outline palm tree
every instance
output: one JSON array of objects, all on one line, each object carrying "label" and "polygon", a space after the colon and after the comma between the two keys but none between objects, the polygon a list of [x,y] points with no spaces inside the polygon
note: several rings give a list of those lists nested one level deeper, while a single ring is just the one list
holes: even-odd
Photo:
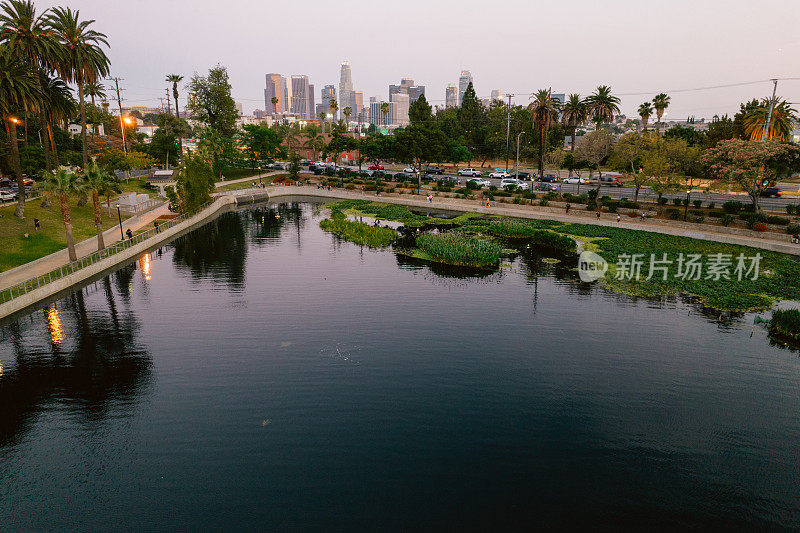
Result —
[{"label": "palm tree", "polygon": [[552,125],[558,118],[560,103],[552,98],[552,93],[550,89],[541,89],[532,96],[533,102],[528,106],[531,112],[534,129],[538,128],[540,132],[539,171],[539,175],[543,177],[544,165],[544,156],[547,132]]},{"label": "palm tree", "polygon": [[105,193],[108,188],[109,177],[107,173],[101,169],[94,163],[85,172],[79,188],[84,192],[90,192],[92,196],[92,200],[94,211],[94,217],[97,234],[97,241],[98,251],[105,249],[104,243],[100,205],[100,195]]},{"label": "palm tree", "polygon": [[333,133],[333,126],[335,121],[336,113],[338,109],[338,105],[335,99],[336,98],[330,98],[329,103],[329,108],[331,112],[331,133]]},{"label": "palm tree", "polygon": [[[105,99],[107,96],[105,92],[105,88],[103,84],[95,81],[86,83],[84,87],[84,94],[91,98],[92,107],[96,107],[96,98]],[[93,134],[96,135],[98,134],[98,128],[97,124],[93,124]]]},{"label": "palm tree", "polygon": [[271,103],[273,104],[274,112],[274,114],[277,114],[277,105],[279,102],[279,100],[277,96],[273,96],[271,99]]},{"label": "palm tree", "polygon": [[[180,121],[179,104],[179,100],[178,83],[183,80],[183,76],[176,74],[167,75],[166,80],[168,83],[172,83],[172,90],[176,108],[176,118]],[[179,153],[182,157],[183,154],[182,141],[182,136],[178,134],[179,149]]]},{"label": "palm tree", "polygon": [[643,131],[646,131],[648,122],[654,111],[650,101],[641,104],[638,109],[638,113],[642,121]]},{"label": "palm tree", "polygon": [[588,117],[587,103],[577,94],[574,93],[569,95],[562,107],[562,121],[564,125],[571,134],[571,151],[574,151],[576,133],[577,127],[585,123]]},{"label": "palm tree", "polygon": [[54,165],[57,169],[59,165],[58,152],[53,131],[53,124],[64,122],[75,115],[77,108],[77,104],[72,95],[71,89],[60,79],[55,77],[50,78],[41,73],[40,78],[40,85],[42,92],[44,126],[46,129],[46,135],[52,150]]},{"label": "palm tree", "polygon": [[68,171],[64,169],[60,169],[53,173],[49,174],[46,179],[45,188],[46,194],[52,198],[58,198],[60,201],[61,213],[65,228],[68,251],[70,261],[77,261],[72,231],[71,216],[69,202],[69,197],[76,193],[80,187],[77,174]]},{"label": "palm tree", "polygon": [[[792,129],[793,123],[797,121],[797,111],[789,106],[791,105],[784,100],[778,99],[775,104],[771,115],[769,129],[767,133],[767,139],[776,139],[782,141],[787,139]],[[762,99],[761,102],[746,113],[744,117],[744,132],[746,137],[752,140],[759,140],[763,138],[764,132],[765,121],[769,111],[770,103],[770,99]]]},{"label": "palm tree", "polygon": [[10,56],[5,47],[0,47],[0,112],[9,142],[12,168],[18,182],[18,203],[14,214],[19,218],[24,218],[25,200],[25,190],[21,167],[16,125],[21,121],[13,114],[20,110],[30,108],[38,103],[41,93],[37,80],[26,64],[16,58]]},{"label": "palm tree", "polygon": [[349,128],[349,120],[352,113],[352,108],[350,107],[345,107],[343,110],[343,114],[345,115],[348,125],[348,130]]},{"label": "palm tree", "polygon": [[653,98],[653,105],[655,109],[657,117],[657,123],[656,125],[657,135],[660,135],[660,131],[661,119],[666,109],[669,105],[670,101],[670,97],[664,93],[660,93]]},{"label": "palm tree", "polygon": [[313,159],[317,160],[317,153],[321,145],[324,141],[319,129],[312,124],[306,127],[304,131],[305,141],[302,146],[313,151]]},{"label": "palm tree", "polygon": [[610,86],[598,86],[595,92],[586,99],[587,103],[592,120],[596,125],[598,130],[602,124],[611,122],[615,114],[619,114],[620,110],[619,107],[620,99],[612,95]]},{"label": "palm tree", "polygon": [[382,102],[380,106],[381,113],[383,114],[384,120],[384,126],[388,126],[387,121],[387,116],[389,112],[389,104],[385,102]]},{"label": "palm tree", "polygon": [[48,23],[56,34],[61,49],[56,69],[65,81],[76,82],[78,89],[81,123],[82,151],[82,161],[84,170],[88,165],[88,157],[86,141],[86,113],[84,95],[84,84],[96,82],[98,78],[109,74],[110,61],[100,46],[108,46],[105,34],[89,29],[95,20],[80,20],[80,11],[67,8],[55,7],[47,17]]}]

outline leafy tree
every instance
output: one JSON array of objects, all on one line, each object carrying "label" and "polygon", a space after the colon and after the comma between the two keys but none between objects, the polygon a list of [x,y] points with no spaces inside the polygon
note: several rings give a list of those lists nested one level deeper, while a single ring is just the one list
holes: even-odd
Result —
[{"label": "leafy tree", "polygon": [[105,248],[104,244],[102,222],[100,207],[100,196],[112,188],[112,177],[95,163],[87,169],[78,187],[81,191],[91,193],[97,237],[97,242],[98,250],[102,250]]},{"label": "leafy tree", "polygon": [[[458,110],[458,119],[466,142],[466,146],[473,155],[487,154],[485,142],[486,133],[485,128],[487,121],[486,111],[482,104],[478,99],[471,82],[470,82],[465,91],[460,108]],[[491,156],[490,152],[487,156]]]},{"label": "leafy tree", "polygon": [[703,135],[692,127],[676,125],[665,132],[664,137],[666,139],[683,139],[690,146],[698,146],[703,143],[704,137]]},{"label": "leafy tree", "polygon": [[188,87],[192,97],[189,102],[191,111],[196,118],[218,132],[224,137],[231,138],[235,134],[237,114],[235,102],[231,96],[231,87],[227,70],[224,66],[219,65],[210,69],[207,76],[194,75],[191,79]]},{"label": "leafy tree", "polygon": [[410,126],[395,132],[396,144],[396,153],[399,159],[407,163],[416,165],[419,184],[419,175],[427,164],[431,162],[440,162],[447,158],[447,139],[444,134],[433,119],[431,108],[423,94],[409,108]]},{"label": "leafy tree", "polygon": [[254,166],[255,161],[276,157],[282,153],[282,139],[278,131],[267,126],[249,124],[244,126],[238,137],[244,146],[247,153]]},{"label": "leafy tree", "polygon": [[211,194],[215,188],[215,174],[208,161],[199,154],[192,154],[186,158],[177,175],[175,193],[178,199],[178,203],[182,212],[193,212],[211,200]]},{"label": "leafy tree", "polygon": [[116,149],[112,149],[101,152],[97,155],[95,161],[96,165],[102,170],[109,173],[118,170],[125,171],[130,169],[129,165],[126,158],[126,154],[121,150]]},{"label": "leafy tree", "polygon": [[79,186],[78,175],[64,169],[60,169],[54,173],[51,173],[47,176],[45,184],[45,192],[50,198],[59,199],[62,218],[65,228],[68,253],[70,261],[76,261],[77,257],[74,245],[69,198],[73,195],[79,192]]},{"label": "leafy tree", "polygon": [[456,165],[460,163],[469,161],[472,157],[472,155],[467,147],[457,140],[448,137],[446,147],[446,160]]},{"label": "leafy tree", "polygon": [[300,159],[299,155],[294,151],[290,156],[289,174],[292,181],[299,181]]},{"label": "leafy tree", "polygon": [[653,98],[653,106],[655,109],[657,117],[657,122],[656,127],[657,131],[657,135],[660,135],[661,119],[664,113],[670,102],[670,97],[664,93],[660,93]]},{"label": "leafy tree", "polygon": [[714,147],[719,142],[723,140],[728,140],[736,137],[736,131],[733,120],[726,115],[720,117],[715,116],[709,125],[707,130],[704,135],[702,144],[704,148]]},{"label": "leafy tree", "polygon": [[647,136],[641,135],[637,133],[631,133],[621,137],[614,146],[612,153],[609,159],[609,164],[613,169],[623,172],[632,177],[635,190],[634,201],[638,201],[639,191],[648,181],[647,175],[641,172],[645,152],[651,147],[652,143]]},{"label": "leafy tree", "polygon": [[[608,158],[611,153],[613,145],[613,139],[611,135],[605,131],[601,130],[597,130],[583,136],[579,142],[574,155],[576,159],[586,161],[591,169],[597,169],[600,177],[602,176],[600,165]],[[597,190],[599,191],[601,182],[598,178],[598,183]]]},{"label": "leafy tree", "polygon": [[732,139],[719,142],[716,146],[706,151],[702,156],[701,161],[714,179],[737,185],[749,195],[757,210],[760,193],[775,180],[780,173],[797,170],[800,166],[800,148],[792,144],[782,143],[776,140],[752,141]]}]

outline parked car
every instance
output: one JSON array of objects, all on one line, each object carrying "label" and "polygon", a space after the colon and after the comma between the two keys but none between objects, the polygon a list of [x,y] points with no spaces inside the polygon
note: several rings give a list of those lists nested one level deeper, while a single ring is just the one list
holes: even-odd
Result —
[{"label": "parked car", "polygon": [[416,169],[413,167],[405,167],[407,168],[403,169],[403,172],[408,173],[412,173],[410,174],[416,173]]},{"label": "parked car", "polygon": [[602,176],[599,181],[604,185],[618,187],[622,187],[623,183],[618,177],[612,176]]},{"label": "parked car", "polygon": [[380,165],[373,165],[367,168],[370,170],[371,170],[375,171],[378,170],[383,171],[384,169],[384,167]]},{"label": "parked car", "polygon": [[439,175],[443,175],[445,170],[437,166],[429,166],[425,169],[427,174]]},{"label": "parked car", "polygon": [[415,173],[411,173],[404,171],[403,172],[399,172],[394,174],[393,179],[396,181],[404,181],[414,179],[415,181],[416,177]]},{"label": "parked car", "polygon": [[760,193],[761,198],[762,197],[773,197],[777,198],[781,196],[782,193],[778,188],[774,187],[768,187],[763,189]]},{"label": "parked car", "polygon": [[512,185],[516,187],[519,187],[523,183],[516,179],[517,178],[506,177],[501,180],[499,188],[500,186],[501,190],[510,185]]},{"label": "parked car", "polygon": [[496,170],[488,175],[490,178],[501,179],[509,178],[510,174],[506,171],[505,170],[499,171],[500,170]]},{"label": "parked car", "polygon": [[0,202],[3,202],[16,200],[17,196],[17,194],[13,192],[9,191],[0,191]]},{"label": "parked car", "polygon": [[531,173],[527,172],[525,172],[519,171],[521,172],[517,172],[516,177],[518,179],[524,181],[531,181]]},{"label": "parked car", "polygon": [[547,174],[537,178],[537,181],[549,183],[557,182],[557,179],[555,175],[549,174]]},{"label": "parked car", "polygon": [[477,177],[481,176],[481,171],[477,169],[471,168],[465,168],[458,171],[458,175],[460,176],[464,176]]},{"label": "parked car", "polygon": [[540,182],[535,185],[534,189],[538,191],[543,191],[547,192],[559,190],[557,186],[553,184],[545,182]]},{"label": "parked car", "polygon": [[570,177],[563,179],[563,183],[572,184],[585,184],[586,180],[582,178],[576,177]]},{"label": "parked car", "polygon": [[468,183],[471,182],[475,184],[479,187],[486,187],[491,186],[491,182],[485,179],[479,178],[476,178],[468,180]]}]

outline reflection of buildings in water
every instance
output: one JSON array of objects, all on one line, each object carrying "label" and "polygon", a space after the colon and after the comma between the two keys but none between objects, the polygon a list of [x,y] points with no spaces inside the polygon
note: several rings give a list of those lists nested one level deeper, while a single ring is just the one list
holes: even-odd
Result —
[{"label": "reflection of buildings in water", "polygon": [[53,344],[58,345],[64,340],[64,336],[61,318],[59,312],[53,304],[44,312],[46,313],[48,329],[49,329],[50,339]]},{"label": "reflection of buildings in water", "polygon": [[151,377],[151,357],[135,338],[140,326],[128,304],[122,306],[122,312],[118,312],[115,292],[107,278],[103,281],[106,291],[94,291],[89,298],[84,299],[85,288],[60,300],[44,311],[22,317],[3,328],[0,337],[11,342],[0,343],[0,358],[7,362],[0,372],[0,405],[3,409],[0,418],[0,447],[16,441],[36,422],[39,415],[57,405],[59,409],[78,412],[87,424],[94,425],[108,417],[132,412]]}]

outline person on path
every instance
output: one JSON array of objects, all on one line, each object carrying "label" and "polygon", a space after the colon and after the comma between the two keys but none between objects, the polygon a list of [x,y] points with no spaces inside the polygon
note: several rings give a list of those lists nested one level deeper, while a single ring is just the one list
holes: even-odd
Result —
[{"label": "person on path", "polygon": [[488,198],[486,200],[486,207],[490,207],[490,202]]},{"label": "person on path", "polygon": [[133,234],[131,229],[129,227],[126,232],[128,239],[132,239],[133,238]]},{"label": "person on path", "polygon": [[154,227],[157,234],[160,233],[159,224],[158,225],[158,220],[155,220],[154,223]]},{"label": "person on path", "polygon": [[800,244],[800,234],[799,236],[796,232],[792,237],[792,242],[796,244]]},{"label": "person on path", "polygon": [[37,233],[41,228],[40,223],[40,222],[38,218],[34,218],[34,228]]},{"label": "person on path", "polygon": [[596,216],[597,220],[600,220],[601,216],[601,212],[599,210],[596,212]]},{"label": "person on path", "polygon": [[616,219],[617,223],[620,223],[621,218],[619,214],[617,214]]},{"label": "person on path", "polygon": [[642,222],[645,222],[646,218],[645,212],[643,210],[641,213],[641,218]]},{"label": "person on path", "polygon": [[570,208],[571,207],[570,204],[566,204],[565,209],[566,214],[569,214]]}]

